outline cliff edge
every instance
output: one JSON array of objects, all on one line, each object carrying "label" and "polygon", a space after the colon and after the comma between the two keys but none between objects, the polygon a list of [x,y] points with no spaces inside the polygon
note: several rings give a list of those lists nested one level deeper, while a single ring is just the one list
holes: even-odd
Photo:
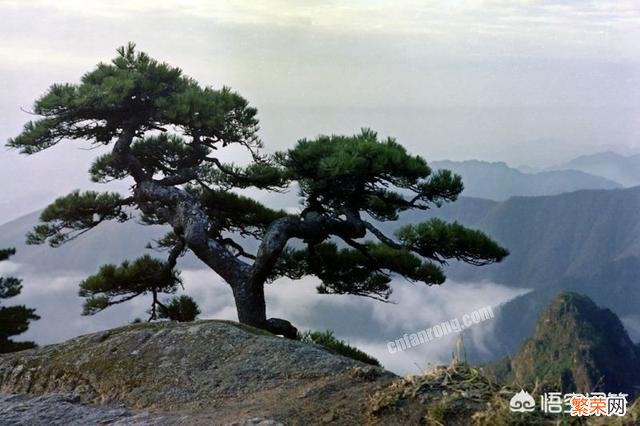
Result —
[{"label": "cliff edge", "polygon": [[257,329],[226,321],[207,320],[190,323],[168,323],[137,324],[79,337],[60,344],[0,356],[0,392],[5,394],[50,395],[76,395],[78,403],[102,407],[122,406],[132,410],[144,410],[152,414],[170,413],[172,420],[189,418],[188,424],[223,424],[248,421],[259,418],[295,424],[324,421],[351,424],[362,423],[368,396],[393,380],[395,376],[385,370],[334,354],[319,346],[277,337]]}]

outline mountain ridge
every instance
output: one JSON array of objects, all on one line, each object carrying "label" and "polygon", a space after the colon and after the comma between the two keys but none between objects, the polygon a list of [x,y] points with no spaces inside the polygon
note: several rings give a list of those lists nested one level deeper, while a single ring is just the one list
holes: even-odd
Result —
[{"label": "mountain ridge", "polygon": [[448,210],[448,206],[442,209],[443,215],[447,220],[460,220],[464,225],[476,227],[487,233],[510,250],[511,254],[503,263],[483,268],[472,269],[459,264],[452,271],[453,275],[459,278],[471,276],[496,280],[496,282],[514,285],[528,285],[555,281],[567,278],[591,277],[600,272],[604,266],[628,257],[640,257],[640,219],[636,213],[640,208],[640,187],[604,190],[584,190],[552,196],[528,197],[515,197],[493,206],[485,205],[485,209],[478,209],[476,217],[461,218],[457,210]]},{"label": "mountain ridge", "polygon": [[527,339],[506,366],[509,371],[507,380],[526,386],[533,386],[538,380],[564,393],[577,392],[583,393],[594,392],[628,393],[631,401],[640,392],[640,348],[632,342],[619,319],[611,310],[599,307],[588,297],[574,292],[562,292],[554,298],[541,314],[537,322],[534,335]]},{"label": "mountain ridge", "polygon": [[627,187],[640,185],[640,154],[623,155],[613,151],[609,150],[602,152],[580,156],[567,162],[552,167],[546,170],[576,170],[610,179],[620,183]]},{"label": "mountain ridge", "polygon": [[532,196],[555,195],[585,189],[613,189],[623,187],[620,183],[610,179],[576,170],[552,170],[527,173],[509,166],[504,162],[490,162],[478,160],[455,161],[443,160],[429,163],[430,167],[437,169],[447,169],[462,176],[465,185],[464,196],[483,198],[499,201],[503,201],[515,196]]}]

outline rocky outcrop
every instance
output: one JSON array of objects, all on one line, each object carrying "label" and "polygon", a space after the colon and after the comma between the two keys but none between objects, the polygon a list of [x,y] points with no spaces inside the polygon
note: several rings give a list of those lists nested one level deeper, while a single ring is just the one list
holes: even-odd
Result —
[{"label": "rocky outcrop", "polygon": [[[190,323],[169,322],[133,325],[76,338],[60,344],[0,356],[0,425],[92,425],[96,424],[147,425],[262,425],[359,424],[382,425],[427,424],[466,425],[524,424],[556,424],[558,418],[540,413],[511,413],[508,402],[519,388],[495,380],[483,370],[458,361],[447,367],[438,367],[420,376],[399,378],[384,370],[332,353],[320,346],[277,337],[263,331],[231,322],[207,320]],[[624,345],[611,348],[622,353],[628,342],[615,332],[616,322],[605,321],[609,336],[603,336],[590,328],[574,328],[570,321],[588,318],[604,321],[610,316],[576,295],[564,295],[550,307],[533,345],[514,360],[514,371],[520,375],[530,366],[538,371],[540,365],[551,365],[545,354],[561,353],[563,360],[577,359],[573,350],[590,353],[585,336]],[[637,401],[620,424],[637,424],[639,406]],[[537,352],[536,347],[569,338],[568,342],[549,351]]]},{"label": "rocky outcrop", "polygon": [[393,380],[395,376],[382,369],[331,353],[321,347],[274,336],[260,330],[230,322],[209,320],[190,323],[168,323],[138,324],[72,339],[64,343],[6,355],[0,356],[0,392],[35,395],[74,394],[80,403],[103,407],[119,404],[134,412],[145,410],[154,415],[169,414],[187,416],[190,424],[223,424],[248,421],[257,418],[289,424],[309,423],[309,419],[346,424],[362,421],[366,409],[367,397]]},{"label": "rocky outcrop", "polygon": [[7,425],[49,426],[54,425],[73,425],[84,424],[88,425],[105,424],[116,426],[158,426],[173,423],[177,420],[174,416],[155,416],[145,412],[134,413],[122,407],[97,407],[81,404],[77,395],[50,394],[45,396],[29,397],[25,395],[0,395],[0,424]]},{"label": "rocky outcrop", "polygon": [[565,392],[590,392],[599,391],[628,393],[632,399],[640,393],[640,350],[630,339],[618,317],[608,309],[600,308],[588,297],[574,293],[566,292],[558,295],[542,314],[538,322],[534,336],[526,341],[520,350],[510,362],[512,380],[520,384],[532,384],[537,381],[547,383]]}]

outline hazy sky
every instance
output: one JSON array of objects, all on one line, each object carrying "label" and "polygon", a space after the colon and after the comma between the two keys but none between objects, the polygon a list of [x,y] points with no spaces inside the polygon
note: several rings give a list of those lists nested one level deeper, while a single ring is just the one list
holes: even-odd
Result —
[{"label": "hazy sky", "polygon": [[[215,86],[231,85],[259,108],[263,138],[270,150],[291,146],[296,139],[324,133],[351,133],[366,125],[394,137],[428,158],[504,160],[514,165],[545,166],[608,146],[640,148],[640,65],[640,7],[637,1],[350,1],[103,1],[38,1],[0,0],[0,141],[15,135],[30,117],[19,109],[27,107],[54,82],[75,81],[98,62],[113,58],[115,48],[131,40],[153,56],[179,66],[202,83]],[[0,221],[46,204],[54,196],[87,184],[87,164],[96,152],[81,151],[77,146],[63,146],[29,159],[0,148],[0,176],[6,191],[0,199]]]}]

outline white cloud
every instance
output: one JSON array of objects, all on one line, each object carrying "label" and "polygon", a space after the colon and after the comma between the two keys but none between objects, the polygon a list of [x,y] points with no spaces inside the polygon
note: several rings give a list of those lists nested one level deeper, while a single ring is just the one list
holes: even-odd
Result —
[{"label": "white cloud", "polygon": [[[449,363],[456,336],[450,335],[400,353],[389,354],[386,343],[402,336],[461,316],[488,305],[495,306],[521,294],[523,290],[508,288],[491,283],[461,283],[449,282],[439,287],[414,286],[399,282],[395,284],[394,304],[386,304],[355,296],[318,295],[315,291],[316,279],[304,279],[299,281],[283,280],[266,287],[268,316],[288,319],[301,329],[333,330],[336,336],[380,359],[385,367],[400,374],[415,373],[431,364]],[[10,300],[8,304],[23,304],[35,308],[42,319],[33,323],[27,333],[18,337],[24,340],[34,340],[41,344],[55,343],[79,335],[124,325],[136,318],[147,319],[150,297],[140,297],[124,304],[115,306],[93,316],[81,316],[82,299],[77,295],[78,283],[85,277],[81,272],[60,272],[53,276],[30,274],[27,269],[20,270],[19,265],[14,265],[9,269],[25,280],[22,294]],[[212,318],[238,320],[230,288],[214,273],[207,270],[184,270],[182,274],[185,285],[185,292],[196,299],[202,310],[201,318]],[[469,345],[481,346],[485,343],[491,351],[491,321],[483,325],[469,329],[464,333]]]},{"label": "white cloud", "polygon": [[5,260],[1,262],[0,263],[0,276],[2,276],[15,273],[21,269],[22,265],[16,262],[14,262],[10,260]]}]

